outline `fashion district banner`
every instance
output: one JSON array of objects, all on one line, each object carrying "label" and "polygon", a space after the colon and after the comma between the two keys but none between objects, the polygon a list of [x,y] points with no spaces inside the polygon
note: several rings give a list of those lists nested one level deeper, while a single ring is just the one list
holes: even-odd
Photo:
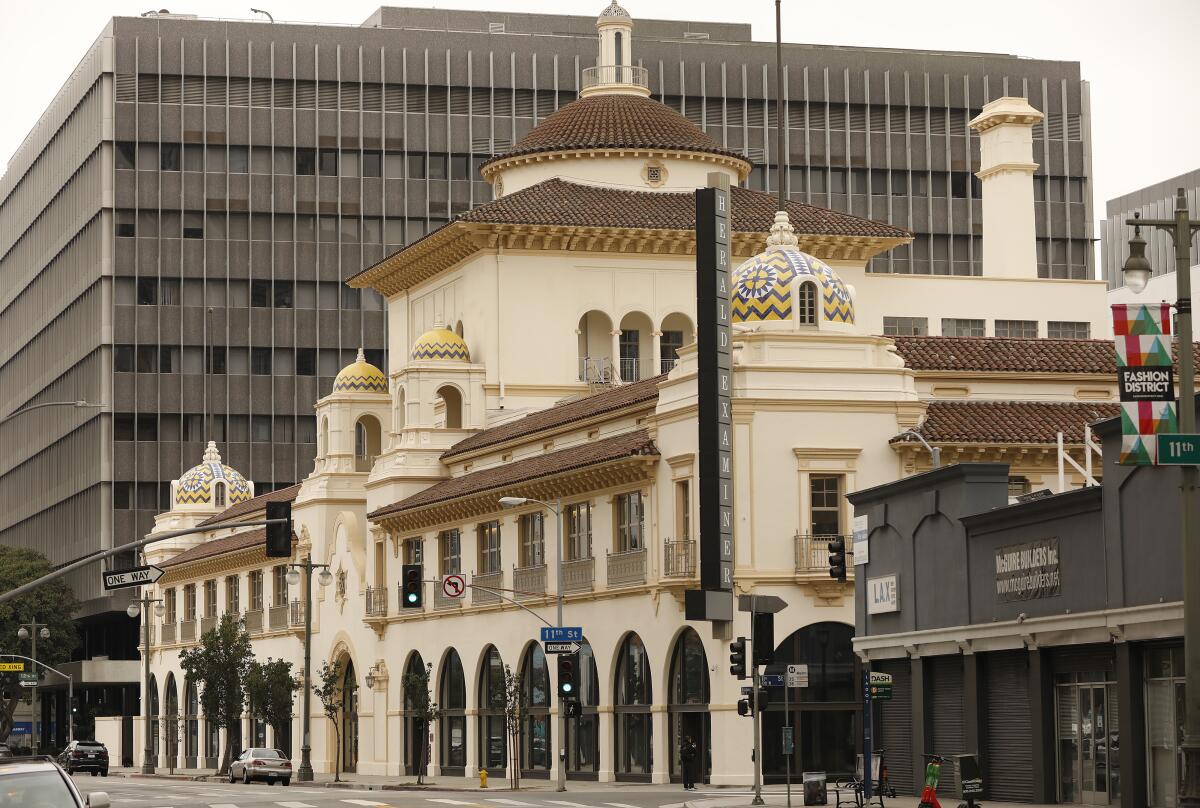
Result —
[{"label": "fashion district banner", "polygon": [[1170,305],[1165,303],[1150,304],[1112,304],[1119,390],[1122,412],[1122,445],[1119,463],[1125,465],[1153,465],[1156,461],[1156,435],[1160,433],[1174,433],[1178,431],[1173,372]]}]

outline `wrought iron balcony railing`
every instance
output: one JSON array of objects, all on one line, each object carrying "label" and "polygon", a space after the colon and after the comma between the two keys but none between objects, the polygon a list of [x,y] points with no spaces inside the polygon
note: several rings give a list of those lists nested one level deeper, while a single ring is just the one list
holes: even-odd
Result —
[{"label": "wrought iron balcony railing", "polygon": [[646,68],[640,66],[624,65],[602,65],[582,69],[582,89],[609,84],[621,84],[648,87],[648,72]]}]

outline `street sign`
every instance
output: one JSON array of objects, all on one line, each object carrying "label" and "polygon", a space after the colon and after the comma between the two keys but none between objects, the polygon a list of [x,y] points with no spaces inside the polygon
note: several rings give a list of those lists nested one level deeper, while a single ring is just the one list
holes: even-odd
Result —
[{"label": "street sign", "polygon": [[550,654],[570,654],[577,653],[581,647],[578,643],[572,642],[545,642],[545,653]]},{"label": "street sign", "polygon": [[785,678],[783,674],[763,674],[760,678],[761,684],[766,687],[784,687]]},{"label": "street sign", "polygon": [[103,587],[105,591],[110,591],[155,583],[164,573],[163,569],[150,565],[121,570],[108,571],[103,573]]},{"label": "street sign", "polygon": [[1157,465],[1200,465],[1200,435],[1168,433],[1158,433],[1157,438]]},{"label": "street sign", "polygon": [[23,672],[25,669],[25,662],[21,661],[17,661],[15,662],[0,662],[0,672]]},{"label": "street sign", "polygon": [[891,700],[892,696],[893,678],[891,674],[876,672],[871,672],[869,681],[870,695],[872,700]]},{"label": "street sign", "polygon": [[744,612],[777,613],[786,608],[787,603],[777,596],[771,595],[738,595],[738,610]]},{"label": "street sign", "polygon": [[542,627],[541,630],[540,638],[543,643],[554,642],[572,642],[581,643],[583,639],[582,627]]},{"label": "street sign", "polygon": [[18,674],[19,683],[23,687],[35,687],[37,684],[37,674],[34,672],[22,672]]},{"label": "street sign", "polygon": [[466,585],[464,576],[458,574],[449,574],[442,577],[442,592],[448,598],[456,599],[464,597]]},{"label": "street sign", "polygon": [[808,687],[809,683],[808,666],[805,664],[789,664],[786,671],[787,687]]}]

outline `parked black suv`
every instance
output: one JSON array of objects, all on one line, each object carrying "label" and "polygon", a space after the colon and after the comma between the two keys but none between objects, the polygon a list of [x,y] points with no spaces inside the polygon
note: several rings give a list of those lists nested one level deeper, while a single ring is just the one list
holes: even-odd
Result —
[{"label": "parked black suv", "polygon": [[77,741],[70,743],[60,754],[57,761],[70,775],[80,771],[90,771],[94,777],[99,774],[107,777],[109,773],[109,763],[108,752],[105,746],[97,741]]}]

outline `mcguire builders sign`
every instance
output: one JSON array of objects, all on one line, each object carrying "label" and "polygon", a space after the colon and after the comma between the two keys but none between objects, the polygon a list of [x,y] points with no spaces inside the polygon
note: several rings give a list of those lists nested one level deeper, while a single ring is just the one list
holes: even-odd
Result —
[{"label": "mcguire builders sign", "polygon": [[1053,538],[998,548],[995,552],[995,570],[996,594],[999,601],[1006,602],[1052,597],[1060,595],[1060,573],[1058,540]]}]

